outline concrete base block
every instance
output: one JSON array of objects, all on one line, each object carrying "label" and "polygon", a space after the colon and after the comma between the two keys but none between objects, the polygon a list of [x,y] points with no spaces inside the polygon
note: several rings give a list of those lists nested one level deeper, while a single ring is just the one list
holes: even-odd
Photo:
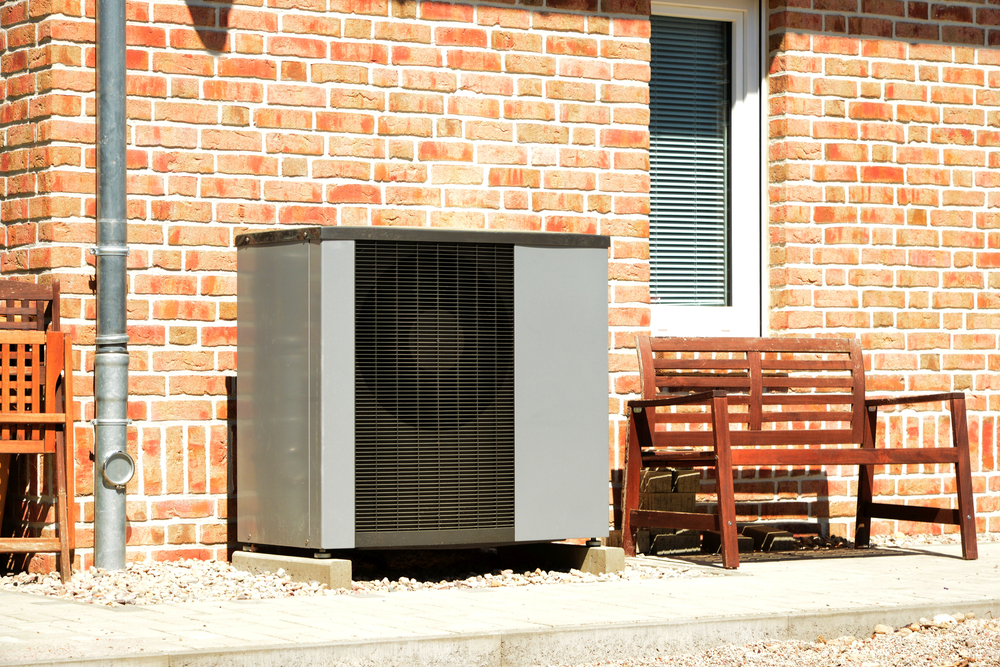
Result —
[{"label": "concrete base block", "polygon": [[598,574],[624,571],[625,562],[624,559],[624,549],[616,547],[584,547],[586,551],[582,565],[577,569],[592,574]]},{"label": "concrete base block", "polygon": [[624,550],[619,547],[589,547],[580,545],[557,543],[532,544],[498,547],[498,554],[505,567],[511,567],[516,570],[530,570],[540,567],[544,569],[553,569],[570,568],[593,574],[624,571]]},{"label": "concrete base block", "polygon": [[294,581],[306,583],[314,581],[324,584],[331,589],[345,588],[350,590],[352,586],[352,564],[350,560],[309,558],[269,554],[254,552],[238,551],[233,554],[231,563],[236,568],[253,574],[274,573],[281,569]]}]

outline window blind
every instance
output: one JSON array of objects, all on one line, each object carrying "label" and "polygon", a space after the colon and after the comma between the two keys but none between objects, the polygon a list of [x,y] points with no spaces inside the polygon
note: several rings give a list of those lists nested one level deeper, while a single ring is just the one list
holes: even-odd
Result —
[{"label": "window blind", "polygon": [[730,24],[726,22],[652,15],[651,19],[650,144],[651,202],[650,225],[651,299],[654,304],[721,306],[730,305],[729,180],[729,122],[731,103],[730,66]]}]

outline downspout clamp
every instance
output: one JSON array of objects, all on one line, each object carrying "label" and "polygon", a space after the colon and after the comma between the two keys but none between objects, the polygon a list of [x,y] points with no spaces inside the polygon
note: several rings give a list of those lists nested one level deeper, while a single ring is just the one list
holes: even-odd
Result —
[{"label": "downspout clamp", "polygon": [[97,0],[97,247],[90,251],[96,256],[97,292],[96,352],[94,363],[96,407],[94,473],[95,532],[94,565],[105,570],[119,570],[125,567],[126,524],[125,486],[134,471],[134,463],[127,453],[128,339],[126,328],[127,280],[126,131],[125,0]]}]

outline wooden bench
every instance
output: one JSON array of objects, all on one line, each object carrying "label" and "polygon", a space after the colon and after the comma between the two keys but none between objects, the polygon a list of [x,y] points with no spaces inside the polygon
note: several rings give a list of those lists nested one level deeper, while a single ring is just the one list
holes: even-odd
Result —
[{"label": "wooden bench", "polygon": [[[628,426],[622,494],[622,541],[627,556],[635,553],[634,530],[639,527],[674,528],[720,531],[723,566],[730,569],[739,566],[733,472],[736,467],[783,466],[859,466],[855,544],[860,547],[869,545],[872,518],[959,525],[964,559],[978,558],[965,401],[962,391],[903,397],[866,398],[862,349],[857,339],[755,338],[637,338],[643,399],[627,402]],[[667,467],[715,468],[718,506],[714,514],[639,510],[639,492],[642,469]],[[954,464],[958,510],[872,502],[875,466],[906,466],[906,473],[938,464]],[[876,447],[877,410],[882,406],[945,403],[951,415],[951,447]]]}]

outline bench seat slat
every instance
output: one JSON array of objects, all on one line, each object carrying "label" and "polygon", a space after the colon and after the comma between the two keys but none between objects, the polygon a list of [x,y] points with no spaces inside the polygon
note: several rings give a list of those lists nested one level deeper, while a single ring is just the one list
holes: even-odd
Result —
[{"label": "bench seat slat", "polygon": [[810,389],[837,388],[853,388],[854,384],[851,378],[787,378],[771,376],[763,376],[762,381],[764,390],[776,388],[806,388]]},{"label": "bench seat slat", "polygon": [[714,389],[724,389],[729,390],[730,388],[743,389],[749,389],[750,381],[749,377],[715,377],[693,376],[670,376],[657,379],[657,385],[664,388],[668,388],[681,387],[685,388],[704,387],[710,387]]},{"label": "bench seat slat", "polygon": [[735,337],[705,338],[658,338],[652,337],[650,341],[650,347],[655,352],[741,352],[754,351],[778,353],[783,352],[791,353],[795,352],[818,353],[839,352],[847,354],[850,350],[850,339],[840,338],[768,338]]},{"label": "bench seat slat", "polygon": [[837,370],[849,371],[851,367],[849,359],[834,359],[798,360],[784,359],[780,360],[772,359],[761,359],[761,366],[763,371],[788,370],[829,371]]},{"label": "bench seat slat", "polygon": [[0,553],[26,553],[60,551],[60,537],[53,538],[14,538],[0,539]]},{"label": "bench seat slat", "polygon": [[749,362],[745,359],[714,359],[708,358],[686,359],[667,359],[659,358],[654,360],[654,367],[658,370],[668,370],[675,369],[679,370],[702,369],[727,369],[748,371],[749,367]]},{"label": "bench seat slat", "polygon": [[869,514],[873,517],[893,520],[960,525],[961,521],[961,516],[958,510],[918,506],[909,506],[875,502],[866,504]]},{"label": "bench seat slat", "polygon": [[717,460],[713,453],[702,450],[686,451],[668,450],[643,453],[642,460],[644,465],[654,467],[685,466],[695,467],[714,466]]},{"label": "bench seat slat", "polygon": [[631,513],[632,522],[639,525],[657,528],[674,528],[698,530],[718,530],[718,517],[713,514],[701,514],[681,512],[634,510]]},{"label": "bench seat slat", "polygon": [[[766,423],[825,422],[823,423],[851,422],[853,414],[849,412],[832,411],[790,412],[774,412],[766,411],[762,413],[761,420]],[[658,424],[688,424],[707,423],[711,421],[709,413],[682,413],[657,415]],[[745,413],[730,413],[729,420],[731,425],[749,423],[749,415]],[[668,435],[672,431],[661,431],[657,431]]]},{"label": "bench seat slat", "polygon": [[821,405],[842,404],[851,405],[853,398],[850,394],[837,393],[800,395],[792,394],[769,394],[765,393],[762,397],[763,405],[805,405],[812,404]]},{"label": "bench seat slat", "polygon": [[749,466],[816,465],[875,465],[910,464],[953,463],[957,461],[958,455],[955,447],[942,448],[870,449],[857,448],[841,449],[822,448],[818,449],[753,449],[733,448],[732,453],[734,465]]},{"label": "bench seat slat", "polygon": [[[793,430],[744,431],[735,430],[730,432],[731,446],[774,446],[854,444],[851,431],[847,429],[803,430]],[[711,431],[686,431],[670,432],[667,438],[659,438],[665,433],[658,431],[652,434],[654,447],[662,448],[683,447],[700,447],[709,448],[713,446],[713,437]]]}]

